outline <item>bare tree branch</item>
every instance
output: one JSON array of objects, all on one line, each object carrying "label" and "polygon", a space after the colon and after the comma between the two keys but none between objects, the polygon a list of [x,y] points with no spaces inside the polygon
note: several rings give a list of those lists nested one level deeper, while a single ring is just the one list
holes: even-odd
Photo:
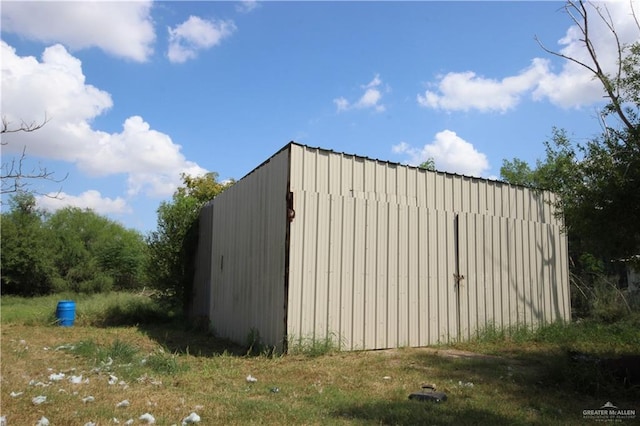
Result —
[{"label": "bare tree branch", "polygon": [[[23,132],[32,132],[40,129],[46,125],[49,119],[45,113],[44,120],[40,123],[33,121],[29,123],[22,120],[20,125],[16,127],[11,128],[10,126],[11,124],[5,116],[2,117],[2,129],[0,130],[0,134],[14,133]],[[8,142],[2,141],[3,146]]]},{"label": "bare tree branch", "polygon": [[[610,101],[610,108],[619,118],[627,129],[635,135],[638,131],[636,127],[625,113],[623,107],[623,100],[619,93],[619,88],[614,82],[619,80],[622,76],[623,51],[626,47],[621,43],[617,33],[610,14],[608,8],[604,7],[604,12],[599,8],[591,3],[587,3],[593,8],[608,28],[615,39],[618,58],[618,69],[615,77],[611,78],[603,71],[590,35],[590,20],[587,6],[583,0],[574,1],[568,0],[564,8],[583,36],[580,41],[584,43],[590,58],[593,64],[590,65],[575,58],[547,48],[536,36],[535,39],[543,50],[550,54],[575,63],[591,72],[601,83]],[[632,8],[634,18],[638,25],[638,20]]]},{"label": "bare tree branch", "polygon": [[[1,186],[0,190],[0,194],[6,194],[27,191],[29,187],[34,180],[44,180],[59,183],[65,180],[68,176],[68,173],[61,179],[56,178],[54,172],[49,171],[46,167],[42,167],[34,168],[27,172],[24,169],[24,163],[26,159],[26,147],[24,147],[21,154],[18,158],[12,158],[10,161],[2,163],[0,175]],[[6,117],[2,116],[2,127],[0,130],[0,135],[22,132],[30,133],[40,129],[45,126],[49,120],[46,115],[42,122],[29,122],[21,121],[20,125],[13,127]],[[60,188],[55,195],[45,194],[39,194],[52,198],[58,198],[61,190]],[[0,143],[3,147],[9,143],[3,138]]]}]

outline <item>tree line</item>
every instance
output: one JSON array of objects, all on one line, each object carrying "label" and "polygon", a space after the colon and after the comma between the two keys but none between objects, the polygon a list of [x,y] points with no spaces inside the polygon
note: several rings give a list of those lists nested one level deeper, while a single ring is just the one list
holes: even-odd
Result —
[{"label": "tree line", "polygon": [[180,306],[191,286],[194,253],[197,247],[198,215],[201,207],[234,182],[219,183],[215,172],[198,177],[183,175],[183,185],[175,192],[171,201],[162,202],[158,210],[157,230],[145,235],[87,209],[69,207],[50,213],[38,208],[33,193],[18,191],[9,199],[9,209],[1,215],[2,256],[1,293],[32,296],[68,291],[88,293],[149,288],[173,305]]}]

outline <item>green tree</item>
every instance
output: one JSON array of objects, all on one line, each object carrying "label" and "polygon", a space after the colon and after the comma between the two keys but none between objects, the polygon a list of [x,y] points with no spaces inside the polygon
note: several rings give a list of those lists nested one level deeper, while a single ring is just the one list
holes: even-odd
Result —
[{"label": "green tree", "polygon": [[419,168],[431,171],[436,171],[435,162],[435,160],[434,159],[430,157],[425,161],[418,165],[418,169]]},{"label": "green tree", "polygon": [[50,217],[46,224],[51,236],[51,243],[54,249],[54,259],[59,278],[56,283],[57,289],[84,292],[99,292],[114,289],[130,289],[142,285],[146,256],[146,245],[142,236],[136,231],[126,229],[121,225],[90,210],[68,207],[58,211]]},{"label": "green tree", "polygon": [[50,236],[43,226],[44,212],[37,209],[34,196],[29,193],[18,192],[9,201],[10,211],[2,214],[1,229],[2,248],[1,252],[1,290],[3,294],[16,294],[26,296],[46,294],[52,292],[56,275],[52,257],[52,251],[49,244]]},{"label": "green tree", "polygon": [[195,177],[182,174],[183,185],[176,190],[170,202],[162,202],[158,209],[158,221],[156,231],[151,232],[147,238],[149,253],[149,261],[147,270],[151,285],[162,293],[165,298],[173,307],[185,309],[191,293],[195,252],[197,248],[198,228],[198,217],[202,207],[234,182],[219,182],[217,173],[209,173],[203,176]]}]

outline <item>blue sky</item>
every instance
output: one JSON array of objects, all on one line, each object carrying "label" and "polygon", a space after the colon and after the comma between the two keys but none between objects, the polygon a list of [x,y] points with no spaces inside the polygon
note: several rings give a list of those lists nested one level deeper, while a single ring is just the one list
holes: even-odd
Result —
[{"label": "blue sky", "polygon": [[[580,67],[544,52],[534,37],[553,50],[586,60],[585,52],[563,2],[269,2],[28,2],[3,1],[1,7],[2,117],[12,125],[50,120],[38,132],[4,134],[1,160],[5,164],[26,149],[26,169],[43,166],[65,180],[61,182],[34,182],[31,188],[42,194],[61,192],[56,200],[38,195],[38,205],[51,211],[69,205],[93,209],[143,233],[156,228],[156,209],[180,185],[180,173],[218,172],[220,179],[241,178],[290,141],[390,161],[416,165],[431,156],[438,170],[497,179],[502,160],[517,157],[530,162],[542,157],[553,126],[564,128],[576,142],[583,142],[600,131],[598,112],[602,107],[602,88]],[[638,41],[639,31],[631,16],[631,3],[640,10],[637,0],[604,2],[622,42]],[[591,34],[607,70],[615,66],[613,38],[593,9]]]}]

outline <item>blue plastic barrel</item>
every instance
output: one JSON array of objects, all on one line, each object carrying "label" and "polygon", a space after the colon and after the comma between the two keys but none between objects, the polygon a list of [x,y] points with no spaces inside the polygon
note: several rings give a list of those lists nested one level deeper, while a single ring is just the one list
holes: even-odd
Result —
[{"label": "blue plastic barrel", "polygon": [[58,302],[56,312],[56,318],[60,326],[67,327],[73,326],[75,319],[75,313],[76,305],[74,301],[68,300],[63,300]]}]

